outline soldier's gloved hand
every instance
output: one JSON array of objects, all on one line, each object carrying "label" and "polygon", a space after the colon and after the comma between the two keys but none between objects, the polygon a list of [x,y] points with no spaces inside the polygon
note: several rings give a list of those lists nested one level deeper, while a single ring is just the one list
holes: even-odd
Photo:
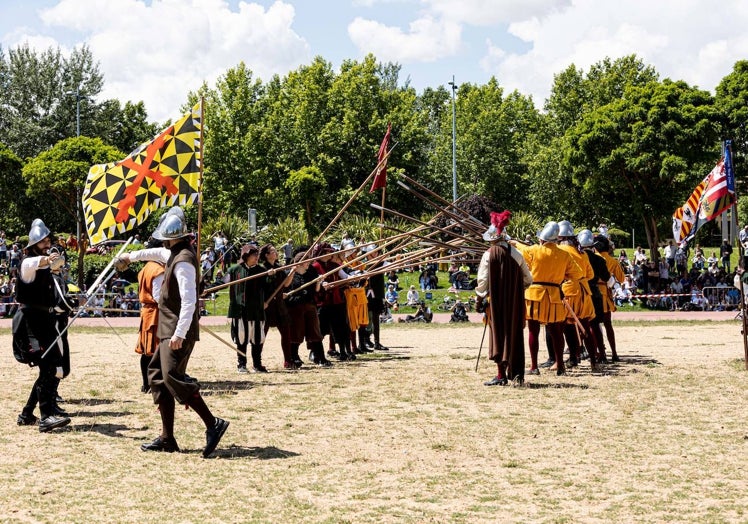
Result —
[{"label": "soldier's gloved hand", "polygon": [[481,313],[485,312],[486,306],[485,301],[484,303],[483,297],[479,296],[476,296],[476,312]]},{"label": "soldier's gloved hand", "polygon": [[124,257],[115,257],[113,264],[113,265],[117,272],[122,272],[126,270],[129,266],[129,259],[128,259]]}]

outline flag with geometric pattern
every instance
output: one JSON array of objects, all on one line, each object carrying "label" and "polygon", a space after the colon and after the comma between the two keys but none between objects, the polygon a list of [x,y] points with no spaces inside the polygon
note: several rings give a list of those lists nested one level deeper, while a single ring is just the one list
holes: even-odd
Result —
[{"label": "flag with geometric pattern", "polygon": [[673,234],[676,242],[690,242],[704,224],[714,219],[735,204],[736,200],[734,172],[731,151],[731,141],[725,141],[724,155],[710,173],[701,181],[685,204],[673,213]]},{"label": "flag with geometric pattern", "polygon": [[94,165],[90,168],[83,192],[82,201],[87,231],[92,245],[96,244],[130,230],[143,223],[151,213],[159,208],[177,205],[189,205],[198,201],[200,185],[202,122],[201,104],[198,103],[178,121],[158,135],[151,141],[142,145],[123,160],[107,164]]}]

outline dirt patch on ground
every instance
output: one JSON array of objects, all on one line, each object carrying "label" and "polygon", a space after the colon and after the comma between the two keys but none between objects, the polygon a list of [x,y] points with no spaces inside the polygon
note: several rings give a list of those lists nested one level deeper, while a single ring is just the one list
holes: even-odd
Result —
[{"label": "dirt patch on ground", "polygon": [[[568,376],[528,377],[525,387],[484,387],[496,368],[482,358],[478,373],[473,372],[483,326],[386,326],[382,339],[391,349],[326,369],[310,368],[284,373],[277,334],[271,331],[264,355],[269,375],[238,375],[231,350],[205,333],[188,370],[201,381],[208,405],[231,423],[214,459],[201,459],[205,431],[194,412],[177,411],[176,434],[182,454],[143,454],[138,445],[158,435],[160,420],[149,396],[140,392],[138,358],[133,351],[135,329],[72,331],[73,373],[59,388],[74,419],[69,428],[42,435],[33,427],[16,427],[15,419],[37,373],[12,360],[8,331],[0,333],[7,354],[0,361],[2,411],[0,517],[3,521],[124,522],[178,521],[183,522],[477,522],[532,521],[606,522],[613,521],[748,521],[748,417],[746,413],[748,374],[744,371],[742,338],[738,322],[661,324],[636,323],[617,325],[616,336],[622,362],[593,375],[586,363]],[[226,327],[211,328],[228,340]]]}]

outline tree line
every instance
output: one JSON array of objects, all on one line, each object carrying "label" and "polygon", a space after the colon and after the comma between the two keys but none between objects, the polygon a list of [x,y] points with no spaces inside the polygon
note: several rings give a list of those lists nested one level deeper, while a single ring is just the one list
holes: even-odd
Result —
[{"label": "tree line", "polygon": [[[738,61],[712,94],[680,80],[661,79],[655,68],[632,55],[600,61],[585,71],[572,64],[555,75],[548,98],[539,109],[531,97],[504,89],[495,77],[481,85],[466,83],[458,86],[455,99],[458,194],[485,196],[498,207],[533,215],[538,221],[568,219],[577,225],[592,226],[604,222],[645,237],[651,249],[670,236],[671,215],[720,158],[721,140],[732,139],[738,182],[745,168],[748,61]],[[345,60],[337,71],[321,56],[287,74],[261,81],[244,62],[227,70],[213,85],[205,84],[185,97],[185,111],[202,96],[206,100],[204,214],[208,219],[226,215],[245,217],[249,207],[256,209],[261,225],[296,217],[311,235],[322,229],[376,165],[376,154],[389,122],[392,126],[394,148],[389,160],[388,206],[417,217],[434,211],[391,182],[404,173],[446,197],[452,193],[452,93],[442,86],[416,91],[402,75],[399,64],[379,62],[372,54],[360,60]],[[75,204],[90,165],[120,159],[169,123],[149,123],[143,102],[95,101],[105,82],[90,49],[83,47],[64,57],[58,48],[38,53],[23,45],[0,53],[0,204],[5,212],[0,219],[0,228],[23,235],[33,216],[43,216],[56,231],[75,231]],[[379,201],[379,195],[365,192],[350,212],[359,216],[376,215],[367,204]],[[76,102],[80,110],[80,138],[76,138]]]}]

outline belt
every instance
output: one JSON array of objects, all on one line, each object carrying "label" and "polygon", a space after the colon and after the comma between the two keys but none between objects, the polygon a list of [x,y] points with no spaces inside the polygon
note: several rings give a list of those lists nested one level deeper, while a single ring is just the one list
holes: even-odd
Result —
[{"label": "belt", "polygon": [[21,309],[24,310],[33,310],[40,311],[48,313],[52,313],[56,310],[55,309],[54,307],[48,307],[36,305],[20,304]]},{"label": "belt", "polygon": [[555,283],[538,281],[534,281],[531,285],[537,285],[549,287],[553,287],[560,288],[562,284]]}]

